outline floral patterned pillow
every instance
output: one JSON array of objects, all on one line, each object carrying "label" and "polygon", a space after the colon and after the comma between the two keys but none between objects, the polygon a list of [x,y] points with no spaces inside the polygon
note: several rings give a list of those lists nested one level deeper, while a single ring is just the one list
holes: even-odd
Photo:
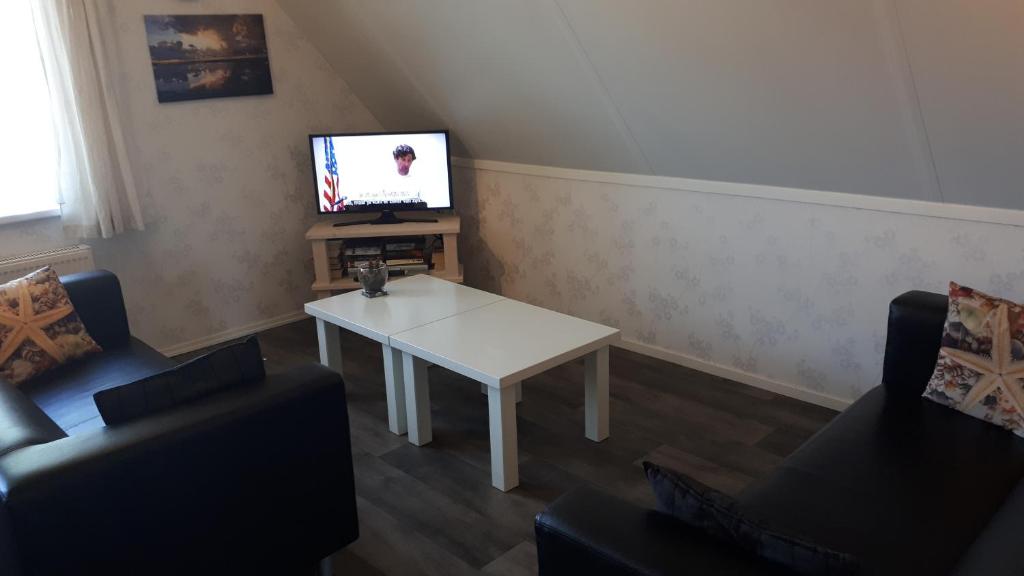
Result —
[{"label": "floral patterned pillow", "polygon": [[87,333],[56,273],[49,266],[0,286],[0,377],[17,385],[43,372],[70,360],[87,354],[101,351],[100,347]]},{"label": "floral patterned pillow", "polygon": [[924,392],[924,397],[1008,429],[1024,438],[1024,306],[950,282],[949,305],[937,366]]}]

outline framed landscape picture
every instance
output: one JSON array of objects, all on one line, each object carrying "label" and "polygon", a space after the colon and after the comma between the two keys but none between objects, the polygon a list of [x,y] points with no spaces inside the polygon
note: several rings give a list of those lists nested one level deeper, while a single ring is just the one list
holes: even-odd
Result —
[{"label": "framed landscape picture", "polygon": [[273,94],[273,89],[262,14],[240,14],[236,15],[178,15],[144,16],[147,38],[158,98],[160,103],[199,99]]}]

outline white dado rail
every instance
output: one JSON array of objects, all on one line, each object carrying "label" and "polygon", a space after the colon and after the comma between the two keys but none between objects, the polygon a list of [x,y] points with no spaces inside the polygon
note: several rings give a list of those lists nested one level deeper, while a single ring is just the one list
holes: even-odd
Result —
[{"label": "white dado rail", "polygon": [[457,157],[452,159],[453,166],[498,172],[579,181],[692,192],[757,198],[790,202],[849,208],[1024,227],[1024,211],[1020,210],[942,203],[927,201],[763,185],[714,181],[636,174],[605,172],[522,164],[488,160],[477,160]]}]

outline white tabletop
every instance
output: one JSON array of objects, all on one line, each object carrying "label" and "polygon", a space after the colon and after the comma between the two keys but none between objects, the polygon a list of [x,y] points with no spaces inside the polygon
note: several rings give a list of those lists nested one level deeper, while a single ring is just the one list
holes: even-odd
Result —
[{"label": "white tabletop", "polygon": [[358,290],[305,304],[305,312],[313,316],[387,345],[391,335],[505,299],[501,296],[422,274],[387,282],[386,289],[389,295],[375,298],[366,298]]},{"label": "white tabletop", "polygon": [[492,303],[391,335],[390,346],[477,380],[492,387],[505,387],[618,340],[619,330],[510,299],[501,299]]}]

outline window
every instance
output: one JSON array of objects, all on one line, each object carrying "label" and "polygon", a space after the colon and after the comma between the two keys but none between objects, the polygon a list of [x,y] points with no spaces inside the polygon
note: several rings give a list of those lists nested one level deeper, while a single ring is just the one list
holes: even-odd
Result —
[{"label": "window", "polygon": [[50,116],[48,90],[35,34],[30,0],[4,0],[0,10],[4,24],[4,31],[0,36],[0,54],[4,55],[4,84],[0,92],[0,167],[0,222],[21,219],[28,215],[55,211],[58,207],[58,182],[57,149],[54,130]]}]

